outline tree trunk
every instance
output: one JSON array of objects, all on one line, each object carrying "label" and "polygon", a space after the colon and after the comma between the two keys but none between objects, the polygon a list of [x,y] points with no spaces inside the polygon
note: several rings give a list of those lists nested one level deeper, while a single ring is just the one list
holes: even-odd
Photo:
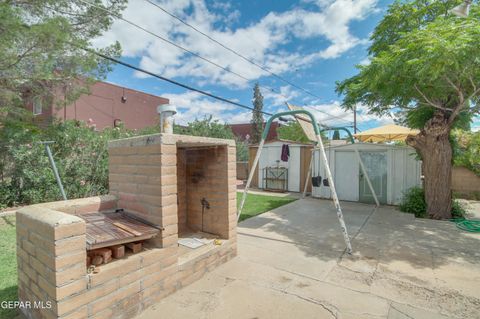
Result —
[{"label": "tree trunk", "polygon": [[444,114],[439,111],[425,125],[418,136],[407,138],[407,144],[415,148],[422,157],[423,165],[425,199],[427,206],[427,212],[432,219],[446,219],[451,218],[452,199],[451,184],[452,160],[452,147],[449,139],[450,127]]}]

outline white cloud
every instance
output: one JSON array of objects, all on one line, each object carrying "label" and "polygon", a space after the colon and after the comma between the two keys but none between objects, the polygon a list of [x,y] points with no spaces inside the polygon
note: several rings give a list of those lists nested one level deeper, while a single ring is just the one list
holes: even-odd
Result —
[{"label": "white cloud", "polygon": [[372,62],[371,61],[369,57],[367,57],[363,59],[359,62],[359,65],[367,66],[368,65]]},{"label": "white cloud", "polygon": [[285,106],[285,102],[290,101],[294,99],[299,96],[299,92],[293,89],[289,86],[281,86],[279,93],[278,90],[272,91],[267,88],[261,89],[262,94],[266,103],[263,104],[267,107],[272,106]]},{"label": "white cloud", "polygon": [[[311,111],[318,121],[322,124],[333,126],[351,125],[353,123],[354,119],[353,111],[343,109],[339,101],[332,101],[331,103],[306,106],[305,109]],[[369,123],[373,123],[377,126],[393,123],[393,118],[388,116],[382,116],[382,117],[372,114],[368,114],[368,107],[360,104],[357,107],[357,125]]]},{"label": "white cloud", "polygon": [[[353,35],[348,27],[352,21],[364,19],[375,10],[376,0],[319,0],[315,11],[309,11],[297,7],[281,13],[271,12],[257,22],[243,28],[231,29],[225,22],[225,17],[231,14],[230,20],[238,18],[239,13],[234,11],[227,5],[221,5],[218,0],[213,4],[223,15],[215,14],[208,9],[204,0],[163,0],[157,2],[163,7],[209,35],[257,63],[265,65],[273,72],[281,74],[296,68],[301,68],[318,59],[336,58],[353,47],[364,42]],[[110,31],[94,41],[94,45],[101,46],[117,40],[121,43],[125,57],[140,57],[140,66],[169,77],[193,77],[205,83],[214,83],[235,88],[243,88],[249,85],[246,81],[195,57],[121,21],[115,21]],[[269,74],[217,45],[143,0],[131,0],[123,14],[125,18],[227,68],[244,76],[249,80],[256,80]],[[289,44],[295,39],[325,39],[330,43],[327,47],[305,54],[297,52],[293,48],[291,52],[280,51],[278,47]]]},{"label": "white cloud", "polygon": [[[171,104],[177,105],[177,113],[175,116],[176,123],[184,125],[196,119],[202,119],[206,116],[212,115],[214,119],[217,119],[223,123],[228,123],[232,124],[241,123],[248,123],[251,119],[251,110],[243,110],[236,106],[219,101],[215,101],[210,98],[195,92],[187,92],[178,94],[162,94],[162,97],[168,98]],[[352,125],[353,121],[353,112],[342,108],[339,101],[333,101],[330,103],[304,106],[305,109],[311,111],[319,123],[331,126],[341,126]],[[393,118],[387,116],[381,117],[367,113],[368,109],[365,105],[357,105],[357,125],[367,124],[369,126],[378,126],[393,123]],[[287,110],[283,101],[278,105],[270,104],[269,112],[274,113],[285,111]]]},{"label": "white cloud", "polygon": [[226,123],[245,123],[250,121],[251,116],[251,112],[247,110],[238,113],[239,107],[219,101],[215,101],[207,97],[196,92],[185,92],[187,93],[173,94],[162,94],[162,97],[168,98],[171,104],[174,104],[177,108],[177,113],[175,116],[176,123],[183,125],[196,119],[202,119],[207,116],[211,116],[216,119]]}]

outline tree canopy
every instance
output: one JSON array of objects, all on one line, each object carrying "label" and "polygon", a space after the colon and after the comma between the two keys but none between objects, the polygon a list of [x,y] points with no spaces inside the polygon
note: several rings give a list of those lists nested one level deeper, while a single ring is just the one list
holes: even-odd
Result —
[{"label": "tree canopy", "polygon": [[[0,2],[0,106],[2,115],[12,114],[12,107],[24,105],[25,92],[32,96],[51,97],[57,87],[63,86],[67,99],[75,99],[80,93],[82,87],[91,79],[102,79],[109,70],[110,64],[92,53],[82,48],[92,48],[92,40],[110,27],[113,21],[110,16],[82,2],[67,0],[8,0]],[[127,0],[112,0],[100,1],[91,1],[117,14],[124,8]],[[97,49],[103,53],[113,56],[119,56],[121,47],[117,43],[111,46]]]},{"label": "tree canopy", "polygon": [[467,127],[471,118],[480,112],[480,43],[480,7],[473,4],[469,18],[458,18],[448,12],[463,0],[440,0],[436,1],[414,0],[410,1],[397,1],[390,6],[387,12],[372,34],[369,55],[370,63],[366,65],[358,65],[358,74],[337,84],[337,92],[343,95],[343,107],[351,109],[358,104],[365,104],[371,113],[382,115],[394,113],[401,115],[400,121],[411,127],[420,129],[420,134],[407,137],[406,143],[415,148],[422,159],[422,170],[424,177],[425,198],[428,214],[433,218],[451,218],[451,172],[453,156],[450,134],[453,127]]},{"label": "tree canopy", "polygon": [[278,127],[277,129],[277,133],[280,139],[288,140],[293,141],[305,143],[309,143],[310,142],[299,123],[296,121],[292,121]]},{"label": "tree canopy", "polygon": [[209,116],[202,119],[203,120],[196,119],[185,126],[175,125],[174,128],[174,133],[179,134],[217,138],[228,139],[236,139],[237,161],[244,161],[248,160],[248,144],[244,141],[242,141],[235,137],[230,127],[226,124],[221,123],[220,121],[215,119],[211,116]]},{"label": "tree canopy", "polygon": [[345,95],[344,106],[351,108],[358,103],[366,104],[372,112],[382,115],[397,110],[406,110],[407,116],[415,115],[426,120],[431,118],[433,111],[440,110],[449,112],[449,121],[451,125],[460,113],[474,114],[479,112],[478,100],[480,95],[480,46],[478,40],[480,36],[479,10],[475,8],[468,19],[460,19],[447,14],[441,15],[434,19],[434,12],[446,12],[447,4],[453,1],[438,1],[428,6],[423,0],[412,3],[394,3],[386,17],[377,27],[372,37],[371,55],[371,64],[363,66],[358,66],[359,74],[338,84],[337,91]]},{"label": "tree canopy", "polygon": [[256,83],[254,87],[254,94],[253,103],[254,109],[252,112],[252,117],[251,121],[252,129],[252,135],[250,141],[252,143],[257,143],[261,140],[261,136],[263,131],[263,123],[264,121],[262,112],[263,108],[263,97],[260,91],[259,83]]}]

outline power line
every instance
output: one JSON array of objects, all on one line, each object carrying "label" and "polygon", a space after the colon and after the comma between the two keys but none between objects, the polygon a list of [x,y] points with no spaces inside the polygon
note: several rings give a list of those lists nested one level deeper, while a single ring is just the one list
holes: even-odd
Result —
[{"label": "power line", "polygon": [[[267,72],[273,76],[296,88],[301,90],[306,93],[314,97],[319,98],[320,97],[303,88],[271,71],[265,66],[257,63],[250,59],[246,57],[237,51],[231,48],[212,37],[204,32],[200,30],[196,27],[190,24],[176,15],[170,12],[163,7],[156,3],[150,0],[144,0],[152,5],[156,7],[171,17],[175,19],[197,32],[229,51],[246,61],[255,66]],[[327,121],[331,119],[338,119],[350,124],[351,123],[343,119],[330,114],[324,111],[314,108],[316,110],[331,117],[323,121]],[[279,91],[278,94],[282,96],[287,100],[289,98]],[[269,89],[273,91],[270,87]]]},{"label": "power line", "polygon": [[[159,79],[173,84],[184,88],[221,101],[230,104],[246,109],[250,110],[254,110],[254,108],[230,100],[207,92],[193,87],[179,82],[162,76],[122,61],[93,50],[92,49],[82,48],[83,50],[87,51],[112,62],[119,64],[137,71],[141,72]],[[274,114],[263,111],[259,112],[269,116],[271,116]]]},{"label": "power line", "polygon": [[[110,11],[103,7],[94,4],[84,0],[78,0],[81,2],[90,6],[101,10],[112,16],[117,18],[149,34],[180,49],[185,51],[202,60],[237,76],[248,82],[251,80],[214,62],[171,41],[145,28]],[[128,65],[130,67],[136,70],[153,76],[178,85],[183,87],[218,99],[228,103],[253,110],[253,108],[219,97],[183,84],[160,76],[149,71],[143,70],[132,65]],[[324,111],[314,108],[314,109],[331,117],[346,121],[339,117],[334,116]],[[119,64],[126,66],[129,64],[119,60],[113,59]],[[275,92],[275,89],[265,86],[258,86],[269,89],[271,91]],[[287,99],[289,98],[280,92],[276,93]],[[111,57],[103,56],[105,58],[114,62]],[[272,115],[271,113],[263,112],[263,114]],[[93,52],[98,55],[101,53]]]},{"label": "power line", "polygon": [[149,0],[144,0],[147,2],[161,10],[168,15],[173,18],[179,21],[183,24],[189,27],[195,31],[201,34],[222,47],[227,50],[231,52],[244,60],[266,72],[284,82],[314,97],[321,98],[300,86],[284,78],[269,70],[266,66],[259,64],[248,58],[243,55],[237,51],[220,42],[182,19],[174,14],[168,11],[164,8],[158,4]]},{"label": "power line", "polygon": [[[95,8],[102,10],[108,14],[133,26],[159,39],[200,59],[212,65],[236,76],[244,80],[248,83],[250,79],[232,70],[198,54],[180,45],[145,28],[141,26],[136,23],[124,18],[123,17],[112,12],[107,9],[84,0],[78,0],[81,2]],[[274,88],[264,85],[258,85],[264,88],[281,95],[283,94]]]},{"label": "power line", "polygon": [[[114,17],[115,17],[143,31],[155,37],[176,47],[184,51],[189,53],[194,56],[221,69],[225,71],[233,74],[239,77],[248,82],[250,81],[249,79],[236,72],[232,71],[227,68],[212,61],[202,56],[179,45],[174,42],[163,37],[145,28],[110,11],[103,7],[94,4],[84,0],[78,0],[81,2],[88,5],[99,9]],[[287,101],[288,97],[272,88],[264,85],[259,85],[259,86],[274,92],[282,96],[283,96]],[[327,112],[314,108],[316,110],[329,116],[333,117],[343,121],[349,123],[341,118],[332,115]],[[320,97],[313,95],[318,98]]]},{"label": "power line", "polygon": [[[165,77],[141,68],[128,63],[106,55],[88,48],[81,48],[86,51],[94,54],[102,58],[129,68],[143,73],[173,84],[184,88],[201,94],[221,101],[236,106],[253,111],[255,108],[239,103],[235,102],[225,98],[218,96],[182,83]],[[264,111],[260,111],[260,113],[270,116],[274,114]],[[322,125],[325,127],[330,127],[327,125]]]}]

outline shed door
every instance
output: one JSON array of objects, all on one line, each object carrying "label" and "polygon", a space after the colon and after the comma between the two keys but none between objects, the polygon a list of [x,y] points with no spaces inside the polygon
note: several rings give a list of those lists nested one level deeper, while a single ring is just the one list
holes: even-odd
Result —
[{"label": "shed door", "polygon": [[[381,204],[386,204],[387,200],[387,153],[384,151],[365,151],[360,153],[361,158],[374,189],[378,199]],[[360,167],[359,168],[359,201],[366,203],[375,203],[374,198],[371,192],[366,179]]]},{"label": "shed door", "polygon": [[335,154],[335,175],[334,173],[335,186],[337,193],[339,199],[349,201],[358,201],[358,184],[354,182],[357,178],[358,172],[358,164],[354,152],[346,152],[336,151]]}]

